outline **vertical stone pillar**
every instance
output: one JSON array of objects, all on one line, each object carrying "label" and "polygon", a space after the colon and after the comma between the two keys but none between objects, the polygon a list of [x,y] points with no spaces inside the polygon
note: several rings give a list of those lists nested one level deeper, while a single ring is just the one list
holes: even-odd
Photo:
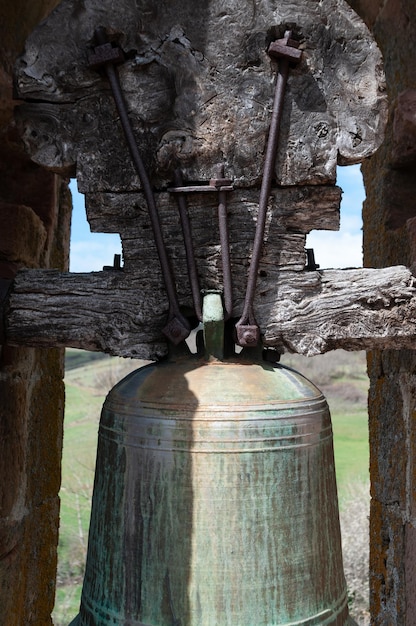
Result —
[{"label": "vertical stone pillar", "polygon": [[[64,392],[63,381],[63,351],[54,349],[14,348],[5,345],[0,348],[0,623],[9,626],[50,625],[55,592],[56,566],[56,553],[59,519],[59,497]],[[35,0],[30,3],[17,0],[0,8],[0,279],[12,279],[19,267],[67,268],[71,201],[66,182],[29,161],[24,154],[13,125],[12,72],[15,58],[22,50],[25,38],[36,24],[57,4],[57,0]]]},{"label": "vertical stone pillar", "polygon": [[[370,534],[370,587],[371,623],[378,626],[410,626],[416,624],[416,485],[415,481],[416,453],[416,351],[376,351],[370,353],[368,359],[370,382],[369,407],[371,495]],[[416,267],[416,175],[416,18],[414,0],[349,0],[350,4],[368,24],[383,54],[390,108],[390,113],[385,142],[377,153],[362,165],[366,194],[363,214],[364,224],[364,260],[366,266],[379,267],[400,264]]]}]

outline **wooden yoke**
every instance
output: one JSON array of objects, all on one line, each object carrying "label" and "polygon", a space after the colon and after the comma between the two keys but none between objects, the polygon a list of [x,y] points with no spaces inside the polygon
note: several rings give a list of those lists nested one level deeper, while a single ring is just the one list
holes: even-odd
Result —
[{"label": "wooden yoke", "polygon": [[[290,28],[300,42],[302,59],[289,78],[256,291],[256,315],[265,345],[310,355],[336,348],[411,347],[416,336],[414,317],[416,290],[413,275],[405,268],[318,271],[306,266],[305,237],[313,229],[338,230],[341,190],[335,186],[336,164],[356,163],[371,155],[382,141],[386,112],[380,55],[366,27],[343,0],[277,2],[175,0],[160,6],[152,0],[121,0],[115,9],[111,0],[85,4],[77,0],[65,0],[32,34],[16,69],[16,83],[20,98],[30,101],[17,109],[17,124],[30,154],[37,163],[65,175],[77,176],[79,188],[86,196],[87,216],[93,232],[117,232],[122,238],[124,268],[86,274],[63,273],[47,270],[23,270],[18,273],[6,308],[6,338],[11,344],[75,346],[116,355],[154,359],[166,355],[167,347],[162,332],[169,311],[141,182],[134,171],[108,84],[101,75],[89,67],[88,55],[94,52],[94,31],[103,26],[113,43],[124,51],[125,62],[119,66],[120,79],[140,152],[154,191],[182,313],[192,317],[192,301],[175,194],[169,193],[176,168],[180,168],[185,185],[206,182],[214,175],[216,163],[224,163],[225,176],[233,181],[234,190],[227,194],[234,316],[241,315],[255,228],[276,66],[267,54],[268,45]],[[223,283],[216,207],[217,195],[195,192],[187,196],[201,289],[220,289]]]}]

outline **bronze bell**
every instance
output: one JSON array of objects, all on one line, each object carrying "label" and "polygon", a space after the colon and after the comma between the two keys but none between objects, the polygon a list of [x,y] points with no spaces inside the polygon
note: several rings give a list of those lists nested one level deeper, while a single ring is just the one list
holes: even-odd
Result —
[{"label": "bronze bell", "polygon": [[[110,392],[104,404],[101,417],[87,559],[80,611],[71,626],[113,625],[146,626],[321,626],[354,624],[348,614],[346,585],[343,571],[330,413],[325,398],[311,382],[289,367],[251,360],[241,355],[226,359],[183,356],[137,369],[116,385]],[[218,334],[219,323],[206,324],[209,336]],[[212,352],[221,351],[214,336]]]}]

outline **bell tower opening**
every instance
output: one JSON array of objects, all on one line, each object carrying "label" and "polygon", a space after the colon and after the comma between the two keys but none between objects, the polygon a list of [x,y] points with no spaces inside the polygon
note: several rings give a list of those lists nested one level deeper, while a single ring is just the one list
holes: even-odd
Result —
[{"label": "bell tower opening", "polygon": [[78,191],[76,180],[72,178],[70,185],[73,201],[73,208],[71,228],[70,259],[70,272],[85,272],[98,271],[102,270],[104,266],[109,266],[113,265],[114,259],[114,255],[121,255],[121,240],[119,234],[109,233],[92,233],[86,217],[85,200],[84,195]]},{"label": "bell tower opening", "polygon": [[362,233],[362,205],[365,198],[365,193],[360,165],[338,166],[336,183],[342,190],[342,196],[340,214],[340,231],[312,231],[307,237],[306,247],[314,250],[315,260],[321,269],[336,268],[358,268],[363,266]]}]

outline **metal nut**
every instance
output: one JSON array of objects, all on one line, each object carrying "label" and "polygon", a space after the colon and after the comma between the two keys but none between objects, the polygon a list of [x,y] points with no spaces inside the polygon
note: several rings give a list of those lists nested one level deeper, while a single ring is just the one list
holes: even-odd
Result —
[{"label": "metal nut", "polygon": [[118,64],[123,63],[124,57],[122,50],[118,47],[114,46],[109,42],[95,47],[94,52],[90,54],[88,59],[90,68],[97,69],[107,63]]},{"label": "metal nut", "polygon": [[178,345],[182,341],[188,337],[190,333],[190,329],[185,327],[183,323],[175,316],[170,319],[166,325],[162,330],[163,334],[175,345]]},{"label": "metal nut", "polygon": [[254,325],[236,325],[237,338],[237,342],[240,346],[245,347],[252,347],[256,346],[260,338],[260,331],[258,326]]}]

